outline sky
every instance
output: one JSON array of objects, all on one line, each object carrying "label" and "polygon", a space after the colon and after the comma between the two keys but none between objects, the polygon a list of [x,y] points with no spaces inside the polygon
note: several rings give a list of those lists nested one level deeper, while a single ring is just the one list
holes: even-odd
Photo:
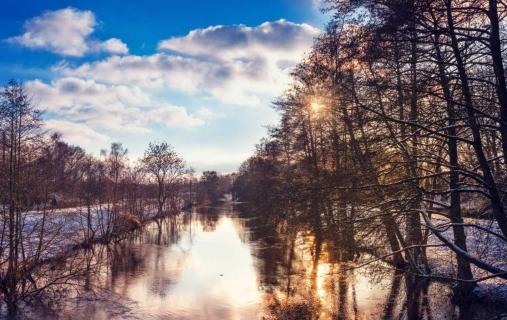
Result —
[{"label": "sky", "polygon": [[141,157],[149,142],[168,141],[195,171],[214,170],[225,173],[235,171],[243,161],[253,153],[255,145],[266,132],[266,126],[276,124],[277,116],[271,103],[290,83],[290,71],[311,47],[314,38],[324,26],[324,18],[319,11],[319,0],[208,0],[190,1],[148,0],[87,0],[79,1],[1,0],[0,6],[0,85],[12,79],[23,81],[33,103],[44,112],[45,130],[62,133],[64,140],[96,155],[113,142],[122,142],[128,149],[131,160]]}]

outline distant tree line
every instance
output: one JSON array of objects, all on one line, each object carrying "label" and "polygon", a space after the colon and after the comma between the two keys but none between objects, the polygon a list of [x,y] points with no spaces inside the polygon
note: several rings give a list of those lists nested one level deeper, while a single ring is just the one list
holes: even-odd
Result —
[{"label": "distant tree line", "polygon": [[215,205],[219,203],[219,201],[223,199],[224,195],[232,193],[232,185],[235,175],[236,174],[220,174],[215,171],[204,171],[201,176],[199,183],[198,190],[198,203],[200,204]]},{"label": "distant tree line", "polygon": [[[274,103],[281,120],[258,145],[256,154],[243,163],[235,183],[235,191],[239,199],[276,207],[291,219],[304,219],[316,234],[330,232],[340,239],[347,250],[344,259],[353,259],[360,247],[375,241],[376,255],[394,266],[424,277],[442,277],[433,273],[428,255],[432,249],[443,247],[455,256],[456,272],[445,277],[457,284],[457,292],[467,295],[478,282],[495,277],[507,279],[507,258],[476,254],[468,246],[472,240],[493,244],[507,250],[507,86],[505,77],[506,23],[506,3],[495,0],[446,0],[402,1],[370,0],[356,1],[328,0],[325,5],[331,18],[324,32],[316,40],[312,50],[292,73],[293,85]],[[475,239],[466,239],[472,232]]]}]

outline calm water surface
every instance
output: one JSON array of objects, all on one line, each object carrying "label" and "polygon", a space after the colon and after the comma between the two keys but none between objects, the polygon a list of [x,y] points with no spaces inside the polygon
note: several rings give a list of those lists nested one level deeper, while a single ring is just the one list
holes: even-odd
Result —
[{"label": "calm water surface", "polygon": [[468,310],[453,305],[449,300],[450,290],[446,285],[418,281],[392,272],[380,265],[355,270],[348,264],[337,262],[325,241],[316,242],[315,237],[303,231],[291,232],[270,229],[254,219],[241,219],[229,204],[216,209],[206,208],[163,221],[160,225],[153,223],[123,242],[108,248],[100,246],[94,249],[95,260],[102,262],[100,269],[84,281],[94,290],[80,292],[78,297],[69,297],[59,307],[60,311],[45,314],[45,318],[84,319],[390,319],[488,319],[502,311],[499,307],[469,306]]}]

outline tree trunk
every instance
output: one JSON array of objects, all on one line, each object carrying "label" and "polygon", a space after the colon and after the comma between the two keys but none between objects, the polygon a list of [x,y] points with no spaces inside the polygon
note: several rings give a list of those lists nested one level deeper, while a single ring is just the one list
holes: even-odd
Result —
[{"label": "tree trunk", "polygon": [[502,140],[502,144],[504,165],[507,166],[507,84],[503,64],[499,22],[497,3],[498,0],[489,0],[489,19],[491,24],[490,37],[489,41],[494,73],[496,78],[496,90],[500,107],[500,132]]},{"label": "tree trunk", "polygon": [[458,70],[462,93],[464,98],[468,121],[473,137],[472,145],[476,154],[479,165],[483,173],[484,182],[490,197],[493,215],[497,221],[503,235],[507,238],[507,217],[505,213],[499,191],[493,176],[483,149],[482,141],[479,124],[477,122],[475,115],[475,110],[473,105],[472,96],[464,64],[459,47],[458,40],[455,32],[454,23],[452,15],[452,1],[446,0],[446,8],[448,27],[451,40],[451,46],[455,57],[457,70]]},{"label": "tree trunk", "polygon": [[[440,82],[443,92],[447,107],[448,125],[448,148],[450,177],[449,178],[450,200],[450,214],[453,225],[454,243],[463,250],[467,251],[465,230],[462,224],[463,220],[461,214],[461,196],[459,188],[459,178],[458,169],[459,169],[457,145],[455,124],[456,115],[454,102],[449,87],[449,80],[445,73],[443,58],[439,47],[437,38],[435,45],[436,54],[438,62],[438,66]],[[473,276],[469,262],[457,254],[458,274],[458,278],[462,280],[472,280]],[[469,293],[475,285],[472,283],[460,284],[462,291]]]}]

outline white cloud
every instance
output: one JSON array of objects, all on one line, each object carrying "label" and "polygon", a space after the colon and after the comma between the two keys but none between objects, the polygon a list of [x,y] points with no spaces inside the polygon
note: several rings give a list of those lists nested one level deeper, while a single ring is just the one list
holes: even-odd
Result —
[{"label": "white cloud", "polygon": [[283,61],[298,62],[303,52],[309,49],[315,36],[319,33],[319,30],[307,24],[298,24],[282,20],[271,22],[266,22],[256,27],[250,27],[243,25],[224,26],[220,25],[191,31],[185,37],[175,37],[159,42],[159,49],[175,51],[180,53],[211,58],[223,61],[237,60],[242,59],[246,61],[267,60],[276,62]]},{"label": "white cloud", "polygon": [[96,130],[116,132],[146,133],[151,131],[150,125],[157,124],[167,127],[190,128],[203,125],[204,121],[194,115],[188,113],[184,107],[170,105],[156,100],[139,88],[134,86],[101,84],[91,80],[85,80],[77,78],[67,77],[54,80],[49,85],[37,79],[26,83],[27,90],[33,97],[35,103],[42,109],[63,119],[71,120],[75,122],[83,123]]},{"label": "white cloud", "polygon": [[188,113],[186,109],[182,107],[168,105],[170,106],[160,106],[156,108],[149,110],[146,114],[146,121],[149,122],[160,124],[170,127],[182,128],[186,128],[197,127],[203,125],[204,121],[202,119]]},{"label": "white cloud", "polygon": [[30,48],[37,49],[44,49],[63,56],[69,56],[80,57],[91,51],[98,52],[106,52],[114,54],[125,54],[129,51],[127,47],[120,39],[112,38],[103,42],[89,39],[97,23],[94,13],[88,10],[83,11],[71,7],[54,11],[46,11],[41,15],[26,21],[24,25],[24,34],[9,38],[6,41]]},{"label": "white cloud", "polygon": [[111,84],[134,85],[144,88],[161,89],[169,88],[189,93],[201,93],[229,104],[240,105],[258,105],[271,99],[285,88],[290,80],[289,74],[292,68],[310,48],[314,37],[320,30],[306,24],[296,24],[282,20],[272,22],[266,22],[256,27],[248,27],[243,25],[225,26],[216,26],[192,31],[185,36],[173,38],[159,42],[160,51],[171,51],[143,56],[129,55],[120,57],[114,56],[100,61],[88,63],[75,67],[64,65],[57,66],[54,70],[66,76],[81,77]]},{"label": "white cloud", "polygon": [[54,68],[55,71],[64,75],[84,78],[112,84],[134,85],[146,88],[163,88],[168,87],[187,92],[196,92],[199,86],[206,82],[207,79],[213,78],[213,74],[220,74],[221,67],[191,58],[161,54],[152,54],[154,55],[142,56],[131,55],[123,56],[115,56],[96,62],[86,63],[81,65],[76,68],[71,68],[65,65],[59,65]]},{"label": "white cloud", "polygon": [[112,38],[100,43],[99,41],[97,49],[95,50],[100,51],[108,52],[114,54],[128,54],[128,48],[126,44],[124,43],[119,39],[115,38]]},{"label": "white cloud", "polygon": [[24,24],[25,33],[19,36],[10,38],[9,40],[24,46],[32,48],[44,48],[59,54],[71,56],[81,56],[88,51],[88,45],[85,39],[93,32],[96,22],[94,14],[90,11],[80,11],[72,8],[60,9],[62,10],[44,12],[41,16],[36,17],[29,20]]},{"label": "white cloud", "polygon": [[80,146],[92,151],[98,152],[103,147],[110,143],[111,139],[107,136],[99,133],[85,124],[72,122],[70,121],[53,119],[49,119],[44,122],[45,129],[46,129],[50,132],[56,132],[61,133],[64,140],[71,144]]},{"label": "white cloud", "polygon": [[208,107],[202,107],[197,110],[197,113],[201,119],[210,119],[223,118],[225,115],[223,113],[217,112],[213,110]]}]

